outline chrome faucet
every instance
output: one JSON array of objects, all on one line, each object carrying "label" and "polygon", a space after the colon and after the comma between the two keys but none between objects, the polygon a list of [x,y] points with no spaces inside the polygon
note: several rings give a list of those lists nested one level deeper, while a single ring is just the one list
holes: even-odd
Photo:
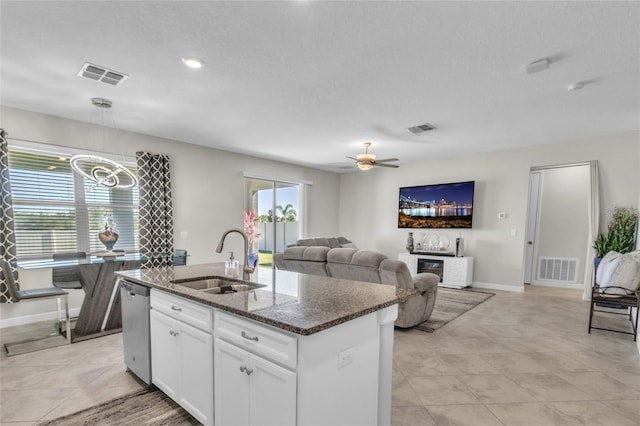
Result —
[{"label": "chrome faucet", "polygon": [[248,265],[248,239],[246,234],[241,230],[236,228],[225,231],[220,240],[216,249],[216,253],[221,253],[223,249],[225,238],[226,240],[227,235],[234,232],[239,234],[242,236],[244,243],[244,257],[243,280],[250,280],[250,274],[254,272],[254,267]]}]

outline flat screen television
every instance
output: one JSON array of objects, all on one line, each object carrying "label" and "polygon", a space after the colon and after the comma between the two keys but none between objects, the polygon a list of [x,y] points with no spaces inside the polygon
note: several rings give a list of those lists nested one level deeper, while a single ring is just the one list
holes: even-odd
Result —
[{"label": "flat screen television", "polygon": [[399,192],[398,228],[472,228],[474,189],[475,181],[405,187],[400,187]]}]

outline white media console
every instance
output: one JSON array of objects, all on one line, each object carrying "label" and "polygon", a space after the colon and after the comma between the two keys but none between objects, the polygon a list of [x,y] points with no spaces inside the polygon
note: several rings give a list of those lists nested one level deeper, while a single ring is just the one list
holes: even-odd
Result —
[{"label": "white media console", "polygon": [[442,277],[438,286],[456,288],[460,289],[471,285],[473,273],[473,257],[457,257],[426,254],[418,254],[402,253],[398,255],[398,259],[404,262],[408,265],[410,271],[413,276],[421,272],[432,272]]}]

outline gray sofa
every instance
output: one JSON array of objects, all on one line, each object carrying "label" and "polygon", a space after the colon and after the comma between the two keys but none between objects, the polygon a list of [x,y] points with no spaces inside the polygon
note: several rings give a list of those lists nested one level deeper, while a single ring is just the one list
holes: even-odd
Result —
[{"label": "gray sofa", "polygon": [[[395,285],[398,289],[407,290],[402,293],[413,293],[403,299],[399,306],[399,313],[395,325],[402,328],[413,327],[425,321],[430,317],[436,300],[439,278],[436,274],[424,273],[412,277],[406,264],[402,261],[390,259],[380,253],[352,248],[353,242],[339,242],[339,238],[330,238],[299,240],[303,244],[297,244],[287,247],[284,252],[274,255],[274,263],[278,269],[293,271],[301,273],[391,285]],[[313,243],[321,245],[310,245]]]}]

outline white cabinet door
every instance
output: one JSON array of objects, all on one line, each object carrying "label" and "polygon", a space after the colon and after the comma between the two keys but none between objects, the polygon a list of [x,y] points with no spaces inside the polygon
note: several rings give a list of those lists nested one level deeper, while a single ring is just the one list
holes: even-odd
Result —
[{"label": "white cabinet door", "polygon": [[179,374],[177,368],[178,346],[178,339],[176,321],[156,311],[151,310],[150,315],[152,365],[152,382],[166,394],[175,401],[179,387]]},{"label": "white cabinet door", "polygon": [[296,373],[279,366],[234,345],[220,339],[216,338],[214,344],[215,382],[215,424],[229,426],[238,425],[271,425],[278,426],[295,425],[296,419]]},{"label": "white cabinet door", "polygon": [[179,334],[178,362],[177,369],[180,375],[180,391],[178,403],[182,406],[203,424],[213,424],[213,348],[211,335],[186,324],[178,322]]},{"label": "white cabinet door", "polygon": [[198,420],[206,425],[213,425],[213,357],[212,336],[209,334],[157,311],[152,309],[150,313],[152,357],[152,382],[167,395],[183,407]]},{"label": "white cabinet door", "polygon": [[251,425],[268,425],[277,426],[296,425],[296,373],[254,355],[249,355],[250,361],[249,365],[251,370],[250,405]]},{"label": "white cabinet door", "polygon": [[250,376],[246,374],[248,362],[248,352],[217,338],[214,341],[214,367],[215,374],[214,379],[215,401],[215,421],[216,425],[232,426],[249,425],[249,390]]}]

